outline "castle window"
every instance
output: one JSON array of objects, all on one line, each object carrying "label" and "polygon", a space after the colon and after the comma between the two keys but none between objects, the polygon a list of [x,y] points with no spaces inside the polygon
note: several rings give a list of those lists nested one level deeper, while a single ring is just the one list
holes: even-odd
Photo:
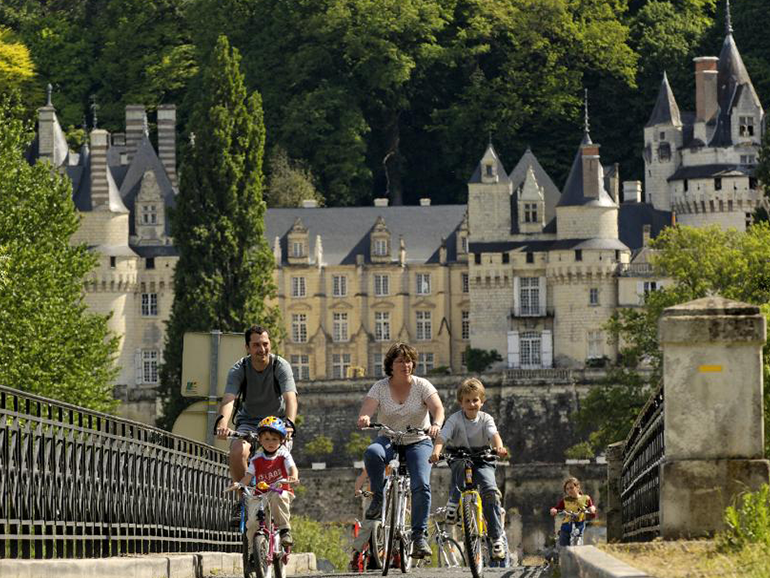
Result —
[{"label": "castle window", "polygon": [[292,241],[292,246],[291,257],[303,257],[304,253],[304,243],[300,241]]},{"label": "castle window", "polygon": [[302,298],[306,296],[306,282],[304,277],[292,277],[291,279],[292,297],[297,298]]},{"label": "castle window", "polygon": [[685,179],[683,181],[683,189],[686,193],[688,190],[688,181],[689,180]]},{"label": "castle window", "polygon": [[147,257],[145,261],[145,268],[149,270],[155,269],[155,259],[151,257]]},{"label": "castle window", "polygon": [[348,313],[333,313],[333,341],[338,342],[344,342],[348,341]]},{"label": "castle window", "polygon": [[714,179],[714,186],[715,190],[721,190],[722,188],[722,178],[720,177],[718,177]]},{"label": "castle window", "polygon": [[603,339],[602,332],[594,330],[595,331],[588,331],[588,359],[597,359],[603,357]]},{"label": "castle window", "polygon": [[158,315],[158,298],[157,293],[143,293],[141,296],[141,315],[144,317],[152,317]]},{"label": "castle window", "polygon": [[582,261],[582,256],[583,258],[582,251],[583,250],[577,249],[579,250],[575,250],[575,261]]},{"label": "castle window", "polygon": [[468,240],[466,235],[462,235],[460,239],[461,239],[461,252],[463,253],[467,253],[468,251]]},{"label": "castle window", "polygon": [[344,353],[340,354],[332,354],[332,362],[333,378],[341,379],[346,377],[351,364],[351,355],[348,353]]},{"label": "castle window", "polygon": [[428,273],[416,273],[416,293],[419,295],[429,295],[431,292],[431,275]]},{"label": "castle window", "polygon": [[432,337],[432,326],[431,311],[416,311],[416,336],[417,340],[430,340]]},{"label": "castle window", "polygon": [[659,161],[664,162],[669,161],[671,157],[671,147],[669,143],[661,143],[658,148],[658,153]]},{"label": "castle window", "polygon": [[159,352],[156,350],[142,350],[142,383],[149,384],[158,384],[158,372]]},{"label": "castle window", "polygon": [[538,223],[538,216],[537,203],[524,203],[524,221],[527,223]]},{"label": "castle window", "polygon": [[461,339],[466,340],[470,339],[470,312],[466,310],[461,312]]},{"label": "castle window", "polygon": [[522,277],[520,280],[520,314],[523,316],[536,316],[541,314],[540,309],[540,291],[539,293],[540,282],[538,277]]},{"label": "castle window", "polygon": [[752,165],[756,164],[756,159],[755,155],[741,155],[740,158],[740,164],[745,165]]},{"label": "castle window", "polygon": [[541,334],[537,332],[522,332],[520,335],[519,346],[520,344],[520,362],[522,368],[538,368],[542,366],[542,345]]},{"label": "castle window", "polygon": [[374,377],[384,377],[383,354],[381,353],[373,353],[373,361]]},{"label": "castle window", "polygon": [[462,293],[466,293],[465,294],[469,293],[469,274],[465,273],[461,273],[461,281]]},{"label": "castle window", "polygon": [[431,352],[427,352],[423,353],[418,353],[418,374],[426,375],[433,370],[434,366],[434,354]]},{"label": "castle window", "polygon": [[479,253],[475,253],[474,256],[474,261],[476,265],[480,265],[481,263],[481,254]]},{"label": "castle window", "polygon": [[750,116],[739,116],[739,136],[754,136],[754,117]]},{"label": "castle window", "polygon": [[309,364],[309,355],[301,354],[303,355],[291,355],[290,359],[295,381],[308,380],[310,379]]},{"label": "castle window", "polygon": [[510,254],[506,252],[502,253],[502,262],[503,264],[507,264],[510,263]]},{"label": "castle window", "polygon": [[333,287],[332,292],[334,297],[343,297],[347,295],[347,280],[346,276],[340,276],[334,275],[332,278],[332,283]]},{"label": "castle window", "polygon": [[615,261],[620,261],[620,250],[615,250]]},{"label": "castle window", "polygon": [[464,371],[467,369],[467,350],[466,352],[465,350],[461,352],[461,365]]},{"label": "castle window", "polygon": [[646,300],[647,296],[652,292],[657,291],[658,287],[657,281],[645,281],[643,284],[643,289],[644,299]]},{"label": "castle window", "polygon": [[391,339],[390,334],[390,312],[379,312],[378,310],[375,314],[375,340],[380,341],[387,341]]},{"label": "castle window", "polygon": [[385,256],[389,255],[388,246],[388,239],[374,239],[374,256]]},{"label": "castle window", "polygon": [[532,252],[526,252],[526,263],[529,264],[533,264],[534,262],[534,253]]},{"label": "castle window", "polygon": [[154,204],[143,204],[141,207],[141,223],[144,225],[154,225],[158,223],[157,214],[157,206]]},{"label": "castle window", "polygon": [[110,268],[115,270],[117,262],[117,258],[115,256],[111,256],[110,259]]},{"label": "castle window", "polygon": [[292,314],[292,341],[296,343],[303,343],[307,342],[307,314]]},{"label": "castle window", "polygon": [[666,136],[666,135],[665,131],[661,131],[659,137],[661,141],[665,140]]},{"label": "castle window", "polygon": [[485,167],[486,176],[491,177],[495,176],[495,169],[493,164],[486,164]]},{"label": "castle window", "polygon": [[590,288],[589,291],[589,305],[594,306],[595,306],[599,305],[599,289],[597,288]]},{"label": "castle window", "polygon": [[385,296],[389,295],[389,275],[380,275],[374,274],[374,292],[375,296]]}]

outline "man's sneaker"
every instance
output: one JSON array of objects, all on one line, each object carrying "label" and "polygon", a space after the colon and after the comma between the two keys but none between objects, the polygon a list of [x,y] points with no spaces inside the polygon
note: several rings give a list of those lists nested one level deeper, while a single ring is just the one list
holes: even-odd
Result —
[{"label": "man's sneaker", "polygon": [[382,502],[382,494],[374,494],[370,503],[365,513],[365,518],[368,520],[378,520],[381,518]]},{"label": "man's sneaker", "polygon": [[421,559],[425,557],[429,557],[432,555],[432,551],[426,540],[424,536],[419,536],[415,538],[412,548],[411,558]]},{"label": "man's sneaker", "polygon": [[448,502],[446,508],[446,522],[451,525],[456,524],[457,520],[458,503]]},{"label": "man's sneaker", "polygon": [[491,557],[497,560],[501,560],[505,558],[505,545],[504,541],[502,537],[496,539],[492,541]]},{"label": "man's sneaker", "polygon": [[293,539],[289,529],[281,529],[280,532],[280,541],[281,545],[285,548],[293,546]]}]

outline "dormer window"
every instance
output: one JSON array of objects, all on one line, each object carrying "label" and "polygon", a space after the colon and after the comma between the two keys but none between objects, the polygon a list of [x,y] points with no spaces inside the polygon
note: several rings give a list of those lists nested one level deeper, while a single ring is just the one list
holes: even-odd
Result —
[{"label": "dormer window", "polygon": [[139,192],[136,197],[134,211],[135,237],[132,241],[138,244],[162,244],[165,236],[164,226],[165,210],[164,200],[154,171],[148,170],[143,175]]},{"label": "dormer window", "polygon": [[141,222],[144,225],[153,225],[157,224],[158,220],[157,215],[157,205],[153,204],[143,204],[140,206]]},{"label": "dormer window", "polygon": [[485,165],[485,173],[487,177],[494,177],[495,175],[495,169],[494,165],[490,163],[490,164]]},{"label": "dormer window", "polygon": [[304,247],[304,243],[300,241],[293,241],[291,248],[291,256],[293,257],[300,258],[304,256],[305,252]]},{"label": "dormer window", "polygon": [[526,223],[538,223],[538,207],[537,203],[524,203],[524,215]]},{"label": "dormer window", "polygon": [[467,261],[469,248],[468,239],[469,235],[468,220],[467,210],[456,232],[456,243],[457,261]]},{"label": "dormer window", "polygon": [[389,231],[382,216],[379,215],[370,233],[370,257],[372,261],[382,263],[389,262],[391,253],[391,240]]},{"label": "dormer window", "polygon": [[383,257],[389,255],[388,244],[388,240],[385,238],[374,239],[374,255],[376,256]]},{"label": "dormer window", "polygon": [[307,264],[309,261],[309,251],[308,230],[304,225],[298,216],[294,222],[288,234],[287,242],[288,258],[289,264]]},{"label": "dormer window", "polygon": [[754,117],[750,116],[739,116],[739,136],[754,136]]},{"label": "dormer window", "polygon": [[463,235],[460,237],[461,251],[463,253],[467,253],[468,249],[468,243],[467,236]]}]

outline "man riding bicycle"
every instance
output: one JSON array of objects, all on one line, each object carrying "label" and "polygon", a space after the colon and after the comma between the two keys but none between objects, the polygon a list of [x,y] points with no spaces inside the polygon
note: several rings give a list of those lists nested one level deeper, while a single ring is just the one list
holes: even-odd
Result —
[{"label": "man riding bicycle", "polygon": [[[286,424],[287,436],[287,447],[291,448],[290,441],[294,432],[294,423],[297,413],[297,391],[290,364],[280,356],[271,353],[271,344],[269,335],[266,329],[258,325],[252,325],[244,333],[248,355],[237,361],[230,369],[224,394],[215,426],[215,433],[219,439],[224,439],[233,432],[228,426],[234,404],[238,401],[234,423],[238,433],[257,432],[260,421],[269,416],[281,416]],[[251,447],[247,442],[239,439],[231,444],[229,461],[231,478],[236,482],[244,477]]]}]

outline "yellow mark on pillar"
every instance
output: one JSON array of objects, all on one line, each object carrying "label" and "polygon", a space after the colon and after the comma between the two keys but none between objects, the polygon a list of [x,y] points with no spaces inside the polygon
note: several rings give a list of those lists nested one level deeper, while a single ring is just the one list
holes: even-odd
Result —
[{"label": "yellow mark on pillar", "polygon": [[700,373],[715,373],[723,371],[723,365],[700,365],[698,369]]}]

